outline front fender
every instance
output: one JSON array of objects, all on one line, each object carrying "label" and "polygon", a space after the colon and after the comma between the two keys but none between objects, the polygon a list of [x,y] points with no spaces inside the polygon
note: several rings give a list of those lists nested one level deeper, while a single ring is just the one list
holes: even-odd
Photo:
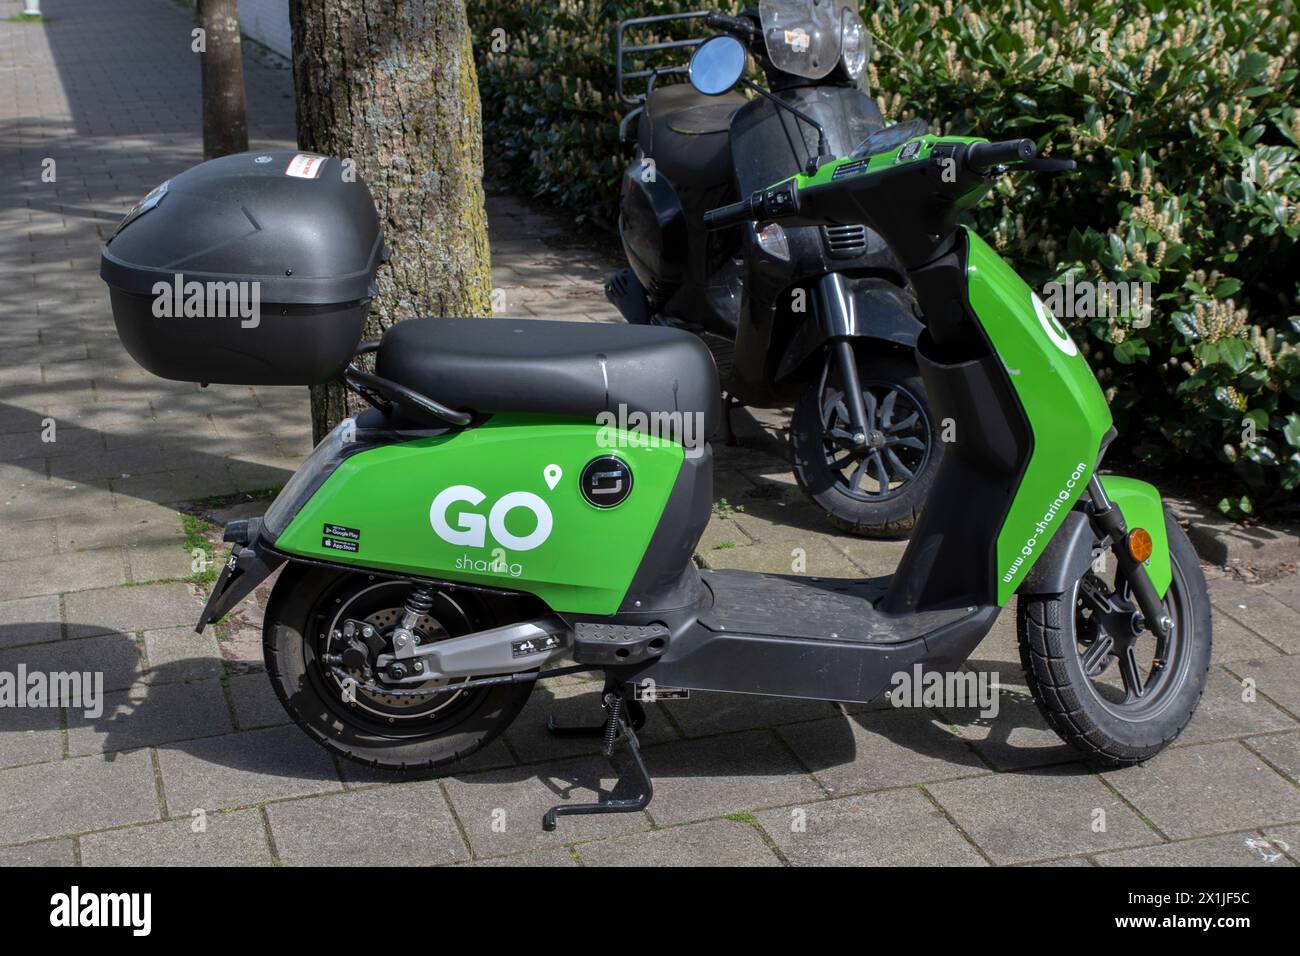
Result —
[{"label": "front fender", "polygon": [[819,353],[828,341],[842,338],[871,339],[909,350],[913,349],[924,326],[916,317],[905,291],[889,280],[877,276],[852,280],[852,295],[846,309],[831,309],[818,302],[815,320],[802,323],[792,338],[779,364],[776,376],[778,383],[795,379],[810,358]]},{"label": "front fender", "polygon": [[[1017,590],[1020,594],[1057,594],[1066,591],[1084,574],[1091,563],[1099,541],[1085,512],[1075,508],[1067,517],[1050,541],[1045,551]],[[1171,564],[1163,504],[1157,489],[1148,483],[1121,476],[1107,475],[1100,477],[1101,484],[1114,505],[1119,508],[1129,529],[1140,527],[1148,531],[1152,539],[1152,556],[1146,563],[1147,572],[1158,595],[1163,598],[1171,581]]]}]

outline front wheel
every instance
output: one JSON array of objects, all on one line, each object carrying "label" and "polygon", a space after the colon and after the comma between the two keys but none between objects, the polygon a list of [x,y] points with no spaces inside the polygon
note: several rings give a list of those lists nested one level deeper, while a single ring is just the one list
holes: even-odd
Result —
[{"label": "front wheel", "polygon": [[1067,742],[1105,766],[1128,766],[1150,759],[1171,743],[1190,721],[1203,691],[1211,656],[1211,611],[1205,579],[1194,549],[1177,523],[1165,514],[1173,575],[1163,603],[1174,625],[1163,638],[1144,628],[1135,602],[1116,571],[1103,576],[1090,569],[1068,592],[1052,595],[1027,595],[1020,598],[1017,621],[1021,659],[1033,697],[1050,725]]},{"label": "front wheel", "polygon": [[855,434],[840,377],[836,373],[810,385],[798,400],[792,418],[790,436],[794,474],[800,487],[823,509],[831,523],[842,530],[869,537],[899,537],[911,533],[938,469],[943,449],[923,383],[912,359],[888,353],[858,359],[858,377],[867,416],[866,431],[860,438]]},{"label": "front wheel", "polygon": [[[390,635],[400,621],[413,583],[324,568],[292,565],[283,571],[273,590],[264,619],[264,661],[275,692],[292,719],[313,738],[336,754],[368,766],[402,770],[435,768],[451,764],[483,748],[511,723],[531,693],[532,682],[459,689],[445,678],[393,689],[401,693],[384,693],[384,678],[370,666],[378,654],[392,651]],[[440,640],[511,622],[513,615],[494,598],[451,588],[435,588],[432,600],[413,630],[417,643]],[[330,665],[323,660],[329,649],[338,650],[337,635],[349,619],[373,627],[369,645],[359,640],[344,656],[344,665]]]}]

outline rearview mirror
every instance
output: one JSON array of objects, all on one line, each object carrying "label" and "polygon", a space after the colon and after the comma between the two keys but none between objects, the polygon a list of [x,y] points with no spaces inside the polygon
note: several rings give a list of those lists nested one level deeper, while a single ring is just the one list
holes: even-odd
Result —
[{"label": "rearview mirror", "polygon": [[744,47],[736,38],[726,35],[718,35],[707,40],[696,49],[689,62],[688,75],[692,86],[700,93],[711,96],[726,93],[734,87],[744,72],[747,60],[747,55]]}]

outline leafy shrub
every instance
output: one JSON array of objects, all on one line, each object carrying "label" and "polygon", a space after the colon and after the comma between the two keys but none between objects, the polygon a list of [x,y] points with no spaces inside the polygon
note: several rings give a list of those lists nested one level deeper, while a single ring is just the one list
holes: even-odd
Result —
[{"label": "leafy shrub", "polygon": [[[1081,170],[1073,176],[1006,177],[974,216],[977,226],[1036,288],[1052,281],[1150,282],[1149,318],[1064,319],[1098,374],[1126,443],[1144,460],[1166,469],[1216,463],[1238,486],[1220,507],[1237,516],[1263,510],[1295,512],[1300,475],[1300,271],[1300,110],[1297,105],[1300,17],[1295,4],[1267,5],[1231,0],[903,0],[879,6],[869,19],[876,40],[870,83],[889,119],[924,117],[937,132],[991,136],[1033,135],[1044,154],[1076,158]],[[563,0],[559,4],[471,0],[489,153],[510,178],[586,217],[609,223],[625,158],[615,139],[621,107],[614,89],[612,26],[622,17],[693,8],[667,0],[630,4]],[[504,30],[505,51],[491,51],[491,30]]]}]

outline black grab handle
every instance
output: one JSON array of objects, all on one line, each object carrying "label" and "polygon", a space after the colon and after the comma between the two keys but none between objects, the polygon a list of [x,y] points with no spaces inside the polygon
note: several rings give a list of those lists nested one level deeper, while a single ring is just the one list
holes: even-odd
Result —
[{"label": "black grab handle", "polygon": [[975,172],[984,173],[994,166],[1033,159],[1037,154],[1037,147],[1032,139],[1024,138],[994,142],[978,142],[970,144],[967,148],[965,160],[967,166]]}]

